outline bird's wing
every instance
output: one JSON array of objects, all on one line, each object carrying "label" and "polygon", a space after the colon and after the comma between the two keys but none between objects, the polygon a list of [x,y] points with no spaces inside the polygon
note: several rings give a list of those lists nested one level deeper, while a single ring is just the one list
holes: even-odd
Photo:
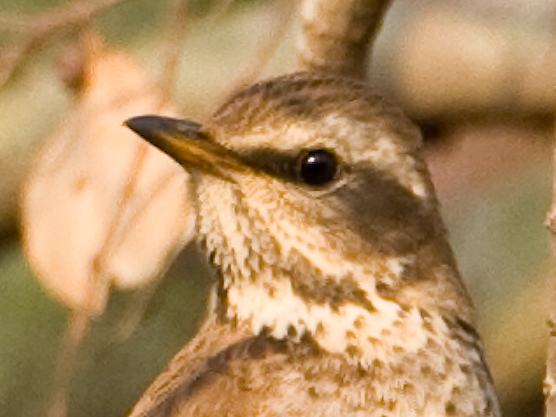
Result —
[{"label": "bird's wing", "polygon": [[239,343],[248,337],[244,329],[220,324],[215,317],[209,317],[204,323],[195,338],[185,345],[174,357],[163,372],[155,379],[134,407],[128,417],[148,417],[177,416],[172,410],[180,403],[184,401],[195,391],[195,387],[206,374],[211,372],[210,367],[214,367],[214,362],[226,349]]},{"label": "bird's wing", "polygon": [[[336,363],[324,354],[311,339],[294,341],[287,339],[279,340],[267,335],[251,336],[244,330],[227,325],[209,323],[204,325],[198,335],[174,357],[166,369],[151,385],[136,405],[129,417],[193,417],[300,416],[336,416],[350,408],[341,398],[338,378],[347,372],[338,372],[343,364]],[[361,391],[363,387],[352,387],[345,391]],[[325,394],[315,403],[315,397]]]}]

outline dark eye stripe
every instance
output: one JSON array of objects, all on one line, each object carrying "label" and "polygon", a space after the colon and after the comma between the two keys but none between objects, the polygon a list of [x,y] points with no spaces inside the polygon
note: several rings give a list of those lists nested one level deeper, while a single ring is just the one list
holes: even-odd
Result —
[{"label": "dark eye stripe", "polygon": [[287,181],[307,185],[311,187],[318,187],[325,186],[334,181],[338,176],[340,162],[333,152],[324,149],[304,150],[289,153],[268,149],[259,149],[246,152],[239,153],[239,159],[248,165],[271,176]]},{"label": "dark eye stripe", "polygon": [[268,175],[290,182],[297,182],[296,180],[297,174],[295,168],[295,163],[298,157],[297,154],[292,154],[269,149],[257,149],[239,153],[238,158],[244,163]]}]

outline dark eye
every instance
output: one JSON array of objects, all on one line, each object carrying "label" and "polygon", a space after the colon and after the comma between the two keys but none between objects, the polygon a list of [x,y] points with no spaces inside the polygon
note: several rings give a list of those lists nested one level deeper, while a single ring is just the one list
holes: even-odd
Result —
[{"label": "dark eye", "polygon": [[322,186],[327,184],[337,178],[339,165],[337,157],[330,151],[322,149],[318,149],[316,150],[310,150],[303,155],[300,161],[299,171],[300,179],[308,185],[317,186]]}]

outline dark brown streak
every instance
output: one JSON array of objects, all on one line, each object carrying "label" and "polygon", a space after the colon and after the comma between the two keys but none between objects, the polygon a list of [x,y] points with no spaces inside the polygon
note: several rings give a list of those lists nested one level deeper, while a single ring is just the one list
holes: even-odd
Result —
[{"label": "dark brown streak", "polygon": [[489,367],[488,369],[486,358],[483,350],[481,346],[480,337],[475,328],[468,322],[458,317],[453,319],[442,315],[443,320],[451,331],[453,338],[460,341],[465,346],[476,352],[479,356],[479,365],[484,367],[487,378],[490,383],[493,384],[493,379]]},{"label": "dark brown streak", "polygon": [[321,271],[317,270],[310,261],[296,251],[293,251],[294,255],[288,262],[291,269],[287,271],[280,271],[276,273],[278,274],[291,276],[292,287],[294,291],[299,297],[307,302],[312,302],[323,305],[328,304],[332,309],[336,310],[340,307],[347,304],[352,304],[360,306],[370,312],[375,312],[376,309],[367,297],[365,292],[359,288],[358,284],[355,279],[348,277],[339,279],[323,275]]},{"label": "dark brown streak", "polygon": [[480,337],[475,328],[471,324],[464,320],[458,317],[453,318],[443,315],[442,318],[444,322],[451,332],[453,337],[468,345],[477,350],[480,350],[479,345]]}]

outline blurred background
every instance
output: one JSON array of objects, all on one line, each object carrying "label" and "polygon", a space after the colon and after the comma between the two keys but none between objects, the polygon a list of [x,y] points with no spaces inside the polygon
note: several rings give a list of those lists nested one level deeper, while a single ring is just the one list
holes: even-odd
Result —
[{"label": "blurred background", "polygon": [[[426,139],[426,154],[459,265],[477,308],[481,334],[507,416],[542,416],[542,383],[546,340],[547,292],[545,282],[549,265],[548,233],[544,224],[551,197],[551,170],[553,135],[556,2],[548,0],[394,0],[376,41],[369,66],[369,80],[421,125]],[[22,246],[20,203],[25,196],[24,185],[40,154],[75,110],[93,96],[90,69],[88,83],[82,84],[81,44],[75,28],[86,25],[67,11],[69,2],[49,0],[0,0],[0,295],[0,416],[43,416],[55,389],[75,317],[75,305],[64,304],[55,284],[49,285],[26,260]],[[201,121],[235,88],[252,80],[296,70],[296,41],[301,26],[296,2],[283,0],[191,0],[185,4],[179,29],[169,1],[130,0],[108,2],[86,26],[102,35],[106,47],[137,64],[152,83],[170,99],[175,112]],[[63,388],[69,393],[68,416],[124,416],[148,384],[195,331],[203,313],[211,274],[191,244],[177,256],[162,279],[150,278],[134,285],[120,285],[116,278],[101,310],[87,315],[90,324],[78,340],[70,385]],[[49,24],[58,18],[77,21],[48,32]],[[173,59],[174,75],[165,77],[165,67]],[[81,2],[85,11],[93,2]],[[167,44],[174,53],[166,58]],[[117,81],[108,90],[117,90]]]}]

